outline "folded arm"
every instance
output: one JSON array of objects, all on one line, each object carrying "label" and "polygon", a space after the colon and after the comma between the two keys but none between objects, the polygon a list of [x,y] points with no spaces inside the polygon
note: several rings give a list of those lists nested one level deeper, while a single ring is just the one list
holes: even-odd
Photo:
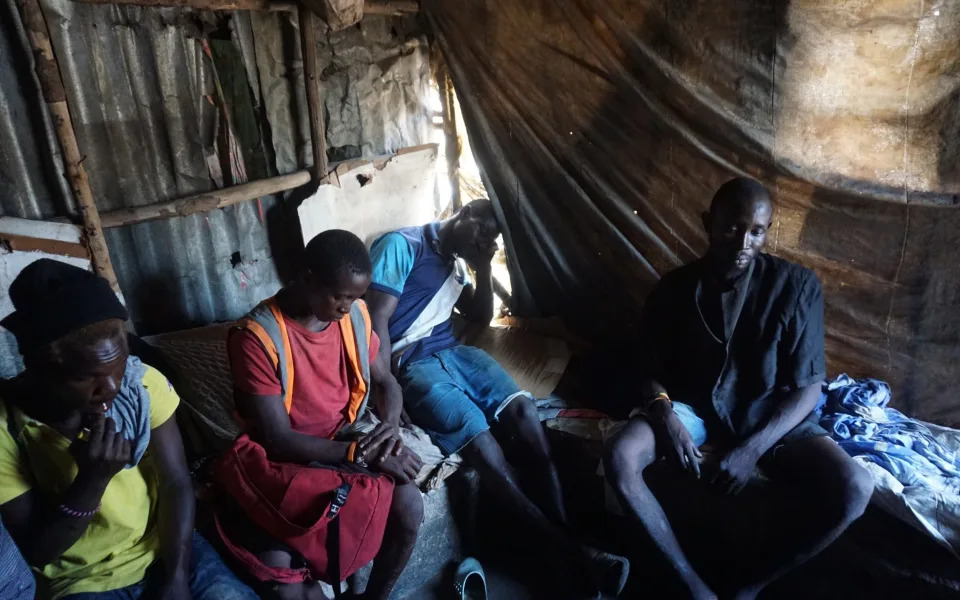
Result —
[{"label": "folded arm", "polygon": [[493,283],[491,266],[489,262],[480,264],[475,271],[476,285],[469,285],[464,288],[457,302],[456,307],[463,316],[471,322],[486,325],[490,323],[494,316]]},{"label": "folded arm", "polygon": [[[42,567],[56,560],[83,535],[94,516],[99,510],[102,497],[111,479],[132,459],[131,443],[117,433],[113,420],[100,415],[89,422],[91,433],[87,441],[74,441],[70,449],[77,465],[77,475],[64,492],[57,495],[48,495],[35,488],[30,489],[27,481],[18,482],[26,491],[0,506],[0,514],[28,563],[35,567]],[[5,457],[4,472],[19,471],[21,467],[12,467],[20,459]]]},{"label": "folded arm", "polygon": [[78,540],[86,530],[93,516],[75,517],[64,514],[58,507],[63,505],[78,511],[91,511],[97,508],[110,479],[83,476],[79,475],[63,494],[55,498],[44,498],[40,492],[33,489],[0,506],[0,514],[25,559],[31,566],[40,568],[56,560]]}]

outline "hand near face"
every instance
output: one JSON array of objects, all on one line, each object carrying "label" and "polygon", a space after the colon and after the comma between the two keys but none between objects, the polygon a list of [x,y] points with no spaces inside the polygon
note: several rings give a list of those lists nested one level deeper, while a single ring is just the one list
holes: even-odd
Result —
[{"label": "hand near face", "polygon": [[467,253],[463,257],[472,268],[477,271],[482,271],[489,270],[493,257],[499,249],[495,239],[487,238],[479,238]]}]

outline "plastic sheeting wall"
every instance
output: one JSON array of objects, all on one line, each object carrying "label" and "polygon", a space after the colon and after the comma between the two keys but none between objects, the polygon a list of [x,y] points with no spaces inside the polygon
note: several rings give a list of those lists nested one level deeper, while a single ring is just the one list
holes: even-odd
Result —
[{"label": "plastic sheeting wall", "polygon": [[[243,151],[249,179],[292,172],[312,164],[296,14],[214,13],[194,10],[82,5],[65,0],[41,0],[59,61],[78,140],[100,211],[170,200],[214,188],[208,162],[217,162],[216,134],[223,123],[217,106],[214,67],[219,75]],[[292,228],[278,198],[269,197],[213,212],[107,230],[107,240],[113,263],[139,333],[147,334],[236,318],[282,284],[276,263]],[[427,142],[430,117],[423,101],[429,84],[427,44],[416,18],[367,17],[355,28],[319,36],[328,127],[327,142],[332,160],[383,154]],[[72,205],[46,112],[39,96],[30,55],[13,0],[0,0],[0,203],[2,214],[33,219],[70,215]],[[202,40],[211,44],[213,60],[203,52]]]},{"label": "plastic sheeting wall", "polygon": [[815,269],[826,287],[829,369],[891,380],[897,404],[908,412],[936,422],[960,422],[960,263],[956,262],[960,222],[960,1],[891,2],[603,0],[509,2],[505,0],[424,1],[424,5],[452,71],[475,152],[506,225],[515,293],[528,313],[560,314],[573,326],[604,338],[627,334],[648,291],[661,274],[702,254],[707,243],[699,219],[718,185],[738,173],[763,179],[779,204],[768,250]]}]

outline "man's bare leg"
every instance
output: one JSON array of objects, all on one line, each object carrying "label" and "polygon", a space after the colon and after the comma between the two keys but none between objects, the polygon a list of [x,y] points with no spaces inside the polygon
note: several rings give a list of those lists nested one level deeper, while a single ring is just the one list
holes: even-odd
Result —
[{"label": "man's bare leg", "polygon": [[563,496],[558,472],[552,456],[552,451],[535,405],[528,397],[520,396],[511,401],[500,413],[499,420],[508,431],[520,441],[532,464],[533,470],[537,475],[546,504],[543,509],[554,521],[564,526],[568,525],[568,517]]},{"label": "man's bare leg", "polygon": [[610,556],[603,556],[595,550],[580,543],[547,516],[523,491],[518,483],[511,467],[507,462],[500,446],[488,430],[476,436],[461,452],[467,462],[477,470],[481,481],[487,487],[516,514],[523,518],[546,536],[547,542],[585,571],[592,581],[600,587],[609,587],[605,582],[615,580],[608,572],[611,568],[623,568],[624,564],[615,564],[610,560]]},{"label": "man's bare leg", "polygon": [[383,541],[381,548],[375,559],[371,574],[365,592],[362,597],[365,600],[387,600],[411,556],[423,518],[423,506],[422,497],[416,486],[411,483],[395,487]]},{"label": "man's bare leg", "polygon": [[743,588],[735,597],[745,600],[754,599],[763,588],[824,550],[864,512],[871,498],[874,486],[871,476],[828,437],[816,437],[793,442],[777,450],[772,475],[775,480],[785,481],[796,489],[790,522],[800,525],[792,527],[790,539],[782,539],[790,534],[781,533],[781,542],[773,552],[784,557],[759,576],[758,581]]},{"label": "man's bare leg", "polygon": [[698,600],[713,599],[717,597],[696,572],[683,552],[662,508],[643,478],[643,471],[657,459],[654,432],[647,422],[634,418],[614,438],[606,450],[604,460],[605,475],[617,495],[624,510],[642,525],[659,551],[673,567],[694,598]]},{"label": "man's bare leg", "polygon": [[[275,583],[270,586],[276,600],[329,600],[317,582],[305,583],[299,583],[287,584]],[[291,568],[293,561],[292,555],[287,551],[279,549],[273,549],[256,553],[259,559],[264,565],[277,568]]]}]

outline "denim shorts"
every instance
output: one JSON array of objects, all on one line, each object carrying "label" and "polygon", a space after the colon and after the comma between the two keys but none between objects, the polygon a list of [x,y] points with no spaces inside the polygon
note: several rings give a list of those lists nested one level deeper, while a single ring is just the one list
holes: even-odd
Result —
[{"label": "denim shorts", "polygon": [[458,452],[479,434],[489,429],[489,423],[495,422],[503,408],[518,396],[530,396],[527,392],[521,391],[511,377],[495,360],[482,350],[467,345],[457,345],[405,366],[401,371],[399,381],[403,389],[404,405],[412,421],[427,432],[435,443],[447,454]]},{"label": "denim shorts", "polygon": [[33,600],[35,593],[35,582],[33,574],[23,558],[9,533],[0,521],[0,597],[4,600]]},{"label": "denim shorts", "polygon": [[[193,600],[257,600],[258,596],[235,576],[223,562],[212,546],[198,532],[193,532],[189,587]],[[103,592],[90,592],[67,595],[61,600],[138,600],[151,597],[151,593],[157,590],[162,572],[159,562],[155,562],[147,571],[145,578],[140,582],[131,586]]]},{"label": "denim shorts", "polygon": [[[692,406],[674,401],[672,405],[673,410],[688,431],[694,444],[699,447],[705,444],[709,438],[705,421],[696,414]],[[770,463],[774,458],[777,450],[787,444],[809,438],[827,435],[816,423],[816,419],[812,420],[808,417],[782,437],[762,458],[764,463]]]},{"label": "denim shorts", "polygon": [[705,421],[698,416],[690,405],[678,402],[672,402],[673,410],[688,431],[694,444],[699,447],[706,443],[707,439],[707,431]]}]

